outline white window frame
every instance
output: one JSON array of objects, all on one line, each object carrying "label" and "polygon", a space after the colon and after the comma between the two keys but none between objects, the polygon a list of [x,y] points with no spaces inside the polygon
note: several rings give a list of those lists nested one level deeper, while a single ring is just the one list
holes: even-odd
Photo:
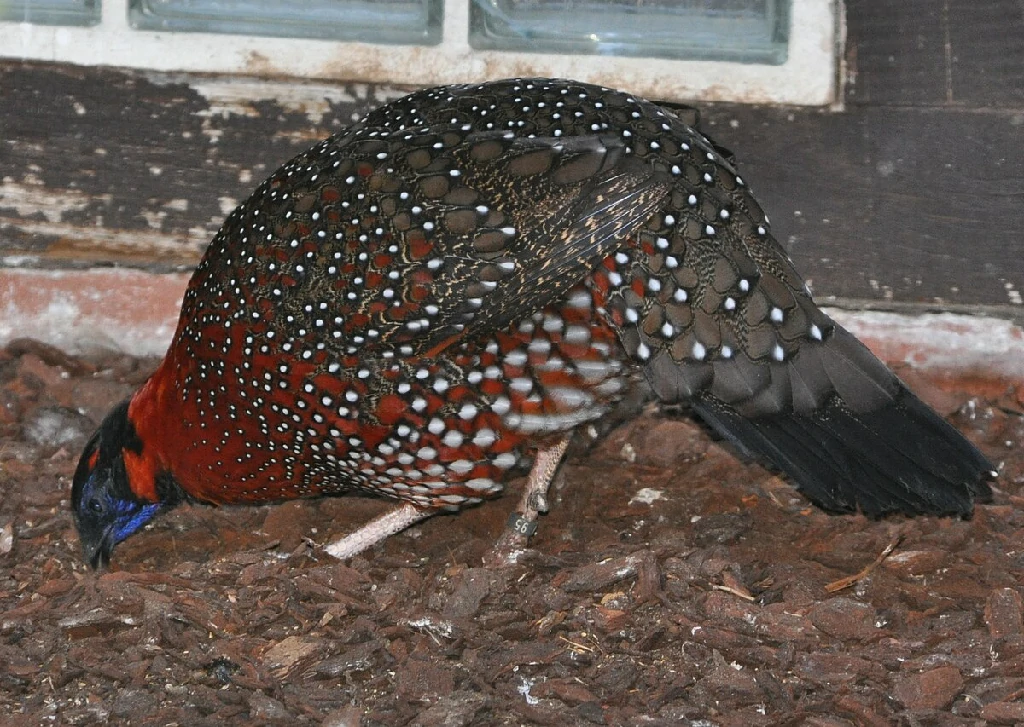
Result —
[{"label": "white window frame", "polygon": [[565,77],[627,89],[641,95],[664,100],[728,101],[804,105],[829,105],[838,102],[843,20],[842,0],[792,0],[788,60],[781,66],[715,61],[692,61],[589,55],[567,55],[474,50],[469,44],[469,0],[445,0],[443,42],[436,46],[380,45],[376,44],[218,34],[141,31],[129,26],[126,0],[103,0],[101,24],[90,27],[52,26],[0,21],[0,57],[88,65],[138,68],[166,72],[222,73],[415,85],[470,82],[513,76],[544,76]]}]

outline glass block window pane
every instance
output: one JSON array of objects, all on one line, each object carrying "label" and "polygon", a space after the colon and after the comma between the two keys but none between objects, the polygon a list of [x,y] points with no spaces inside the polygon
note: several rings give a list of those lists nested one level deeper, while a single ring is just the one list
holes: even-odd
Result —
[{"label": "glass block window pane", "polygon": [[148,30],[220,33],[358,41],[373,43],[391,43],[433,45],[441,41],[443,0],[304,0],[300,2],[280,2],[276,0],[131,0],[129,7],[130,20],[134,27]]},{"label": "glass block window pane", "polygon": [[26,22],[35,24],[89,26],[98,24],[101,19],[100,0],[0,0],[0,21]]},{"label": "glass block window pane", "polygon": [[788,44],[790,0],[470,0],[470,43],[475,48],[535,52],[653,57],[694,60],[723,60],[776,65],[786,62]]}]

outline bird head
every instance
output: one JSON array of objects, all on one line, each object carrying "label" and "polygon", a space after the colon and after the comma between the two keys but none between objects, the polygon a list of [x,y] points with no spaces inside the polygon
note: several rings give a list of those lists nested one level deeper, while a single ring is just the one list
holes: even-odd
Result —
[{"label": "bird head", "polygon": [[[128,414],[129,402],[125,401],[110,412],[85,447],[74,476],[72,492],[72,508],[85,559],[94,569],[106,564],[115,546],[137,531],[157,514],[160,509],[170,504],[157,497],[151,471],[148,476],[148,482],[132,480],[147,480],[145,469],[138,464],[143,461],[143,443],[138,436]],[[151,498],[139,493],[149,491]]]}]

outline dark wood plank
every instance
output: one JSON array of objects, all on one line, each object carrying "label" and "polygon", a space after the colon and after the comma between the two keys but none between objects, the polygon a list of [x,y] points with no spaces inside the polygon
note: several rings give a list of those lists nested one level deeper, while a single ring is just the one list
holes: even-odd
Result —
[{"label": "dark wood plank", "polygon": [[[821,297],[859,300],[887,305],[1004,306],[1008,315],[1021,315],[1020,294],[1024,287],[1024,167],[1022,114],[1012,109],[976,112],[950,107],[920,108],[852,105],[846,113],[740,106],[705,109],[707,131],[736,153],[740,168],[772,216],[774,230]],[[45,266],[114,264],[163,269],[193,266],[227,210],[247,195],[275,166],[346,124],[395,90],[342,85],[347,101],[332,103],[322,116],[310,117],[300,102],[248,101],[244,113],[226,114],[201,91],[210,79],[171,78],[119,71],[10,63],[0,66],[0,263]]]},{"label": "dark wood plank", "polygon": [[846,92],[848,102],[855,105],[894,105],[984,107],[1020,107],[1024,99],[1024,5],[1017,0],[900,0],[847,0],[847,58],[850,80]]},{"label": "dark wood plank", "polygon": [[719,108],[704,115],[712,133],[735,152],[742,171],[772,217],[773,230],[820,295],[869,300],[948,305],[1018,305],[1024,284],[1024,238],[1018,233],[1024,223],[1024,156],[1019,152],[1024,131],[1014,113],[972,113],[953,109],[855,108],[842,114],[743,107]]},{"label": "dark wood plank", "polygon": [[234,200],[239,202],[280,164],[375,106],[365,91],[352,88],[348,94],[361,100],[334,106],[314,125],[300,107],[269,101],[251,101],[245,113],[223,114],[196,90],[175,77],[101,69],[0,62],[0,180],[7,179],[0,188],[0,255],[32,255],[61,264],[68,260],[103,261],[171,266],[193,266]]},{"label": "dark wood plank", "polygon": [[938,105],[946,102],[946,84],[943,22],[940,0],[908,0],[897,2],[882,0],[848,0],[847,5],[847,60],[849,79],[846,90],[846,100],[852,104]]},{"label": "dark wood plank", "polygon": [[987,0],[983,2],[962,0],[950,4],[949,15],[950,40],[953,74],[953,102],[975,107],[1014,107],[1020,110],[1024,109],[1024,4],[1018,0]]}]

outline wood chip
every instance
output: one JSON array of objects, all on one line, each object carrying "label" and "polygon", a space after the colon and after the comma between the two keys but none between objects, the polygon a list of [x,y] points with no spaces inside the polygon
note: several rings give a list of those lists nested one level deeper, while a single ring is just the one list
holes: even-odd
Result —
[{"label": "wood chip", "polygon": [[873,562],[856,574],[833,581],[825,586],[826,593],[834,593],[849,588],[868,576],[875,569],[893,552],[903,539],[902,534],[888,544]]}]

